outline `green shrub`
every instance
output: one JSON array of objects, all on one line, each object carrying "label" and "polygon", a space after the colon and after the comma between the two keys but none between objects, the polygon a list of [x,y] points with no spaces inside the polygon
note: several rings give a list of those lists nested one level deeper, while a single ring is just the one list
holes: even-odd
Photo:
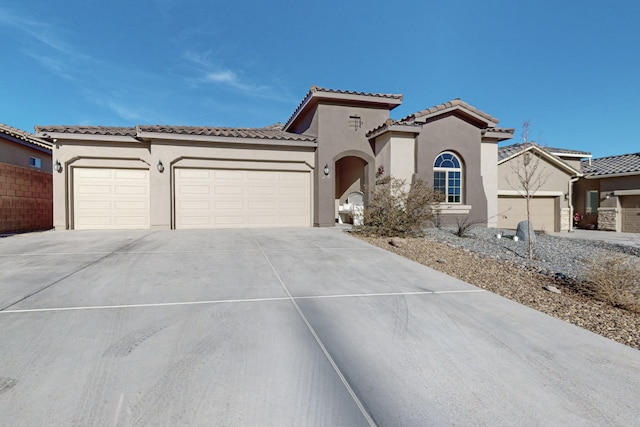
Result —
[{"label": "green shrub", "polygon": [[368,203],[364,210],[363,224],[355,229],[366,234],[389,237],[398,236],[420,236],[425,228],[430,225],[434,217],[432,206],[443,200],[442,193],[434,190],[422,180],[418,179],[409,186],[405,180],[389,177],[377,184],[371,191]]}]

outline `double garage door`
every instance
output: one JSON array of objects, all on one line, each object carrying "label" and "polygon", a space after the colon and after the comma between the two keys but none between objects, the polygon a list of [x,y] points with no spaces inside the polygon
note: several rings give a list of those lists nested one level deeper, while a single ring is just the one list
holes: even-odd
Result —
[{"label": "double garage door", "polygon": [[306,227],[311,225],[311,206],[310,173],[294,171],[274,171],[176,168],[175,173],[175,228],[223,228],[246,227]]},{"label": "double garage door", "polygon": [[622,232],[629,232],[640,233],[640,196],[625,196],[621,198]]},{"label": "double garage door", "polygon": [[[516,229],[519,222],[527,220],[526,199],[523,197],[514,197],[500,196],[498,200],[498,227],[506,229]],[[535,230],[542,230],[548,232],[556,231],[556,218],[555,197],[535,197],[530,200],[531,221]]]},{"label": "double garage door", "polygon": [[[200,169],[176,168],[175,172],[174,189],[175,208],[173,214],[176,228],[286,227],[311,226],[310,172],[286,171]],[[73,229],[142,229],[150,227],[150,190],[149,171],[136,169],[82,168],[75,168],[73,174]]]}]

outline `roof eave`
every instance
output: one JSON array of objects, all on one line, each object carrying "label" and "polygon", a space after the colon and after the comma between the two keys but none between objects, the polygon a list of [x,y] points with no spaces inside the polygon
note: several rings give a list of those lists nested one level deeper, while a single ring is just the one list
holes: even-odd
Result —
[{"label": "roof eave", "polygon": [[88,141],[86,140],[105,142],[114,142],[137,143],[142,142],[134,136],[120,135],[88,134],[78,133],[51,132],[38,132],[39,137],[52,141],[55,145],[59,140],[72,141]]},{"label": "roof eave", "polygon": [[640,175],[640,171],[632,171],[628,172],[615,173],[607,174],[602,174],[596,175],[588,173],[585,173],[584,176],[585,179],[595,179],[608,178],[619,177],[634,176],[638,176]]},{"label": "roof eave", "polygon": [[5,134],[3,138],[12,142],[35,150],[41,152],[50,154],[52,150],[52,145],[45,141],[42,141],[37,143],[30,140],[27,140],[7,134]]},{"label": "roof eave", "polygon": [[561,168],[569,172],[574,176],[578,176],[579,177],[584,176],[582,172],[576,169],[542,149],[535,145],[530,145],[530,146],[504,159],[498,161],[498,165],[506,162],[522,154],[527,151],[535,150],[536,152]]},{"label": "roof eave", "polygon": [[393,124],[389,126],[385,126],[378,129],[374,129],[371,133],[367,134],[367,138],[370,140],[374,139],[387,133],[400,133],[416,135],[420,133],[422,129],[422,125]]},{"label": "roof eave", "polygon": [[482,138],[484,140],[490,140],[494,142],[501,142],[512,138],[515,130],[511,129],[495,130],[488,129],[483,133]]},{"label": "roof eave", "polygon": [[208,143],[214,142],[221,143],[256,145],[282,146],[293,147],[304,147],[313,148],[317,147],[317,142],[313,141],[306,141],[279,139],[259,138],[233,137],[225,136],[203,135],[151,132],[144,132],[138,132],[138,138],[145,141],[157,140],[197,142]]},{"label": "roof eave", "polygon": [[319,104],[321,100],[332,101],[348,102],[360,104],[383,106],[390,111],[402,104],[402,94],[395,97],[384,97],[372,95],[328,92],[311,90],[305,97],[299,106],[283,127],[283,131],[288,131],[291,127],[303,113]]}]

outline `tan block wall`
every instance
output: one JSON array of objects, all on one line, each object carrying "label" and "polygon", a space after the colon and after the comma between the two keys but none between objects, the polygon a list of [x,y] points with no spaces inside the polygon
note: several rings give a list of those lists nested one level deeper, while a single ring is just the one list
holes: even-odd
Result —
[{"label": "tan block wall", "polygon": [[0,162],[0,233],[45,230],[53,227],[52,175],[47,173],[7,164]]}]

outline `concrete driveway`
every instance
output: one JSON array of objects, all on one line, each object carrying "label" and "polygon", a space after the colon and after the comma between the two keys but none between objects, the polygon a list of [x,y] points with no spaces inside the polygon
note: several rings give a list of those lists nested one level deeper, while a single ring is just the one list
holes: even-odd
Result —
[{"label": "concrete driveway", "polygon": [[633,425],[640,417],[640,352],[532,310],[352,238],[334,229],[95,232],[48,232],[0,238],[0,425],[214,425],[218,426],[501,425]]},{"label": "concrete driveway", "polygon": [[574,229],[572,232],[555,232],[550,234],[555,236],[573,239],[603,241],[607,243],[628,246],[632,246],[640,248],[640,233],[628,233],[597,230]]}]

